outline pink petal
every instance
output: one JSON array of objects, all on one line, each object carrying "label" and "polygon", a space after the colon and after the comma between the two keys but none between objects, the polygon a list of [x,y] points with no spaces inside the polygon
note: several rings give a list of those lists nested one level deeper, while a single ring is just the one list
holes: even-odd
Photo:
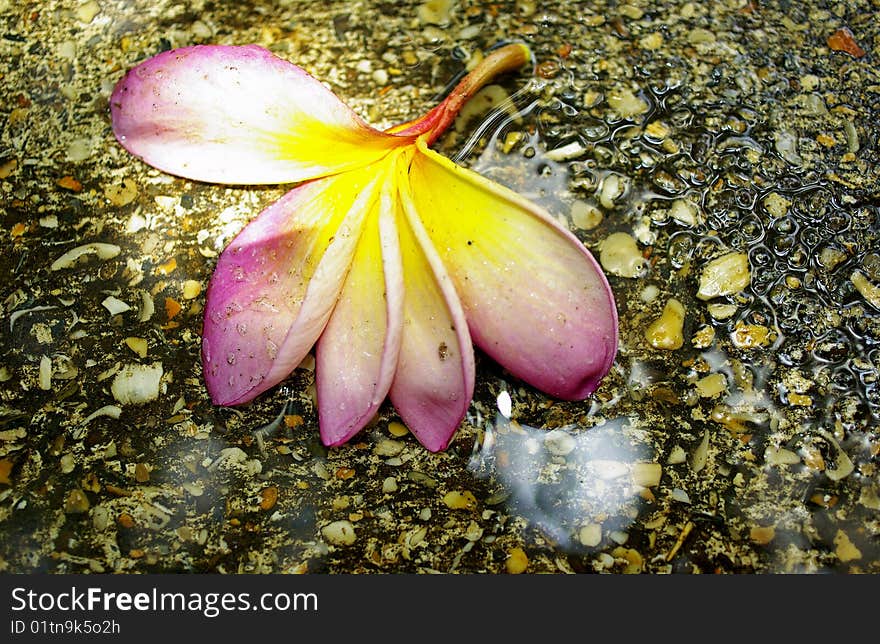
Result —
[{"label": "pink petal", "polygon": [[431,238],[455,282],[475,344],[520,379],[559,399],[581,400],[593,392],[609,370],[616,355],[618,338],[617,313],[613,295],[601,268],[583,244],[542,209],[513,192],[455,164],[421,144],[410,171],[416,205]]},{"label": "pink petal", "polygon": [[405,423],[421,444],[431,451],[441,451],[447,447],[470,405],[474,384],[474,356],[465,318],[451,281],[416,212],[406,176],[402,174],[399,187],[404,214],[398,219],[405,288],[403,334],[397,372],[390,391],[391,401]]},{"label": "pink petal", "polygon": [[394,218],[396,213],[392,190],[384,190],[379,206],[368,219],[342,292],[328,324],[318,343],[316,351],[316,378],[320,433],[324,444],[330,446],[343,444],[360,431],[372,418],[387,395],[396,370],[401,340],[403,301],[403,285],[400,253]]},{"label": "pink petal", "polygon": [[366,164],[407,140],[372,129],[328,89],[302,69],[257,46],[200,45],[172,50],[149,59],[128,72],[117,84],[110,99],[113,130],[123,147],[154,167],[179,176],[205,181],[238,184],[270,184],[302,181]]},{"label": "pink petal", "polygon": [[301,184],[264,211],[239,234],[221,255],[208,288],[203,333],[203,367],[207,386],[215,404],[232,405],[248,402],[289,375],[313,346],[330,316],[352,258],[366,212],[378,198],[376,184],[369,172],[357,171]]}]

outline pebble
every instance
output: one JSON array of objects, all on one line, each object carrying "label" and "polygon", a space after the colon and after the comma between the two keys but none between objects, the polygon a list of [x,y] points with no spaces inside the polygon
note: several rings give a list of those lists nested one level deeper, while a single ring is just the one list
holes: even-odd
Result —
[{"label": "pebble", "polygon": [[383,493],[392,493],[398,491],[398,486],[396,478],[391,476],[385,478],[383,482],[382,489]]},{"label": "pebble", "polygon": [[683,448],[679,445],[675,445],[671,450],[667,462],[668,464],[672,465],[684,463],[686,460],[686,453]]},{"label": "pebble", "polygon": [[688,504],[690,503],[690,499],[687,493],[683,490],[679,488],[674,488],[671,492],[671,498],[675,501]]},{"label": "pebble", "polygon": [[582,230],[591,230],[597,227],[603,221],[603,214],[598,208],[587,202],[579,199],[572,203],[570,211],[571,222],[578,228]]},{"label": "pebble", "polygon": [[660,484],[662,473],[662,465],[658,463],[641,462],[633,464],[631,472],[633,483],[642,487],[654,487]]},{"label": "pebble", "polygon": [[211,28],[201,20],[197,20],[192,24],[191,29],[192,34],[197,38],[201,40],[205,40],[210,39],[213,35]]},{"label": "pebble", "polygon": [[84,23],[90,23],[101,10],[101,8],[97,0],[88,0],[88,1],[78,6],[74,12],[75,17],[80,21]]},{"label": "pebble", "polygon": [[111,385],[111,391],[116,401],[122,404],[143,404],[157,399],[160,392],[160,384],[163,373],[163,367],[161,362],[156,362],[151,365],[128,364],[122,367],[115,377]]},{"label": "pebble", "polygon": [[44,355],[41,358],[39,365],[38,380],[38,384],[41,390],[47,391],[51,389],[52,367],[51,357]]},{"label": "pebble", "polygon": [[774,134],[775,146],[776,151],[787,161],[791,164],[797,166],[802,165],[803,161],[798,152],[797,136],[789,131],[781,131]]},{"label": "pebble", "polygon": [[715,331],[714,327],[708,325],[704,325],[697,330],[693,335],[692,340],[692,345],[696,348],[708,348],[714,340],[715,336]]},{"label": "pebble", "polygon": [[396,456],[402,452],[405,446],[403,442],[389,439],[381,439],[376,445],[373,450],[375,454],[379,456],[390,457]]},{"label": "pebble", "polygon": [[70,39],[59,44],[56,51],[59,57],[68,60],[75,60],[77,55],[76,43]]},{"label": "pebble", "polygon": [[601,525],[597,523],[589,523],[580,527],[578,534],[578,539],[581,544],[587,547],[596,547],[601,543],[602,535]]},{"label": "pebble", "polygon": [[483,534],[483,529],[476,521],[472,520],[469,524],[464,533],[465,538],[469,541],[474,542],[478,541],[482,538]]},{"label": "pebble", "polygon": [[669,350],[675,350],[681,348],[684,343],[683,329],[685,317],[685,309],[682,303],[674,298],[670,298],[666,303],[660,316],[651,323],[645,331],[645,337],[649,344],[656,349]]},{"label": "pebble", "polygon": [[202,283],[197,280],[185,280],[182,286],[182,297],[185,299],[194,299],[200,295],[202,288]]},{"label": "pebble", "polygon": [[138,186],[132,179],[123,179],[120,183],[108,185],[104,189],[104,196],[113,206],[121,207],[131,203],[137,197],[138,191]]},{"label": "pebble", "polygon": [[63,455],[60,459],[61,472],[66,474],[71,472],[75,469],[76,461],[72,454],[67,453]]},{"label": "pebble", "polygon": [[128,311],[132,308],[126,303],[113,296],[108,296],[102,301],[102,305],[109,311],[111,315],[117,315]]},{"label": "pebble", "polygon": [[770,192],[763,200],[763,204],[772,217],[779,218],[785,216],[792,202],[785,198],[781,195],[775,192]]},{"label": "pebble", "polygon": [[69,144],[66,153],[68,161],[75,163],[83,161],[87,159],[91,156],[92,150],[94,144],[91,139],[80,138],[73,141]]},{"label": "pebble", "polygon": [[669,214],[675,221],[691,227],[700,223],[700,219],[697,207],[689,201],[684,199],[676,199],[671,203]]},{"label": "pebble", "polygon": [[509,550],[507,559],[505,563],[506,570],[510,574],[519,574],[523,573],[527,570],[529,561],[527,556],[523,549],[519,547],[514,547]]},{"label": "pebble", "polygon": [[769,465],[791,465],[799,463],[801,459],[798,454],[790,450],[773,446],[770,446],[765,450],[764,457],[765,462]]},{"label": "pebble", "polygon": [[410,432],[407,427],[401,423],[396,421],[393,421],[388,423],[388,430],[391,435],[398,438],[406,435]]},{"label": "pebble", "polygon": [[84,491],[78,488],[75,488],[68,493],[64,503],[64,511],[68,514],[79,514],[87,512],[90,506],[90,503]]},{"label": "pebble", "polygon": [[0,164],[0,179],[6,179],[14,172],[18,165],[18,161],[15,159],[11,159]]},{"label": "pebble", "polygon": [[697,297],[702,300],[708,300],[716,297],[737,294],[744,290],[750,284],[750,272],[747,254],[740,252],[730,252],[711,261],[704,267],[700,279]]},{"label": "pebble", "polygon": [[752,324],[747,324],[739,320],[730,335],[731,340],[734,346],[740,349],[749,349],[768,345],[772,335],[770,330],[767,326]]},{"label": "pebble", "polygon": [[637,96],[630,89],[618,89],[608,94],[607,102],[612,109],[624,118],[630,118],[644,113],[648,111],[649,107],[646,101]]},{"label": "pebble", "polygon": [[428,0],[417,7],[417,16],[420,22],[425,25],[444,25],[449,22],[454,4],[452,0]]},{"label": "pebble", "polygon": [[460,491],[457,490],[449,492],[444,495],[443,500],[444,504],[451,509],[458,510],[468,509],[471,510],[476,508],[477,504],[476,498],[474,496],[470,491]]},{"label": "pebble", "polygon": [[598,197],[600,205],[607,210],[611,210],[615,207],[615,203],[626,193],[629,187],[629,179],[616,173],[609,173],[602,181],[598,191]]},{"label": "pebble", "polygon": [[544,438],[544,446],[547,451],[556,456],[565,456],[571,453],[576,448],[576,442],[575,438],[565,431],[560,429],[554,429],[547,433]]},{"label": "pebble", "polygon": [[544,156],[550,160],[560,162],[572,160],[581,157],[586,151],[584,145],[578,141],[574,141],[554,149],[547,151]]},{"label": "pebble", "polygon": [[610,273],[623,277],[632,278],[642,275],[645,270],[645,260],[638,248],[636,241],[632,236],[625,232],[614,232],[603,240],[600,247],[600,262],[603,268]]},{"label": "pebble", "polygon": [[880,288],[869,281],[865,274],[857,270],[850,275],[850,280],[860,294],[873,306],[880,309]]},{"label": "pebble", "polygon": [[339,546],[349,546],[355,543],[357,536],[353,524],[347,520],[337,520],[323,527],[321,532],[323,536],[329,543]]},{"label": "pebble", "polygon": [[146,339],[137,337],[127,337],[124,341],[129,348],[141,358],[145,358],[148,351],[148,343]]},{"label": "pebble", "polygon": [[661,33],[657,32],[654,32],[643,37],[639,41],[639,47],[645,50],[653,51],[663,47],[664,39]]},{"label": "pebble", "polygon": [[118,245],[105,243],[94,242],[76,247],[68,251],[53,262],[50,268],[53,271],[67,268],[71,268],[77,265],[81,259],[89,256],[94,255],[103,260],[112,258],[119,254],[121,249]]},{"label": "pebble", "polygon": [[722,393],[726,390],[727,383],[726,378],[723,373],[714,373],[703,377],[695,383],[696,389],[700,397],[709,398],[714,397]]},{"label": "pebble", "polygon": [[150,479],[150,471],[144,463],[137,463],[134,470],[135,480],[139,483],[147,483]]},{"label": "pebble", "polygon": [[265,511],[273,508],[276,504],[278,498],[279,492],[278,488],[275,486],[270,486],[261,490],[260,495],[260,508]]},{"label": "pebble", "polygon": [[833,540],[835,545],[835,552],[842,563],[862,558],[862,553],[852,542],[843,530],[838,529]]},{"label": "pebble", "polygon": [[761,545],[768,545],[775,537],[775,528],[772,526],[753,526],[750,530],[749,537],[752,542]]}]

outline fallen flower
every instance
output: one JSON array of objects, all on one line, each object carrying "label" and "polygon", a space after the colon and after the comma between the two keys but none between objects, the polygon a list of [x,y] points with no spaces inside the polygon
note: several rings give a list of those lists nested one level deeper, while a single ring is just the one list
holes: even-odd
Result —
[{"label": "fallen flower", "polygon": [[133,68],[116,84],[110,103],[114,134],[125,149],[162,171],[196,180],[232,184],[299,184],[251,221],[221,254],[207,291],[202,344],[203,377],[215,405],[242,405],[285,379],[315,346],[317,401],[321,439],[328,447],[345,443],[368,423],[387,396],[416,438],[431,452],[446,449],[472,400],[475,374],[473,343],[523,381],[559,399],[580,400],[590,395],[609,370],[617,351],[617,314],[612,293],[600,267],[581,242],[538,206],[429,149],[471,96],[497,74],[517,69],[531,59],[527,47],[514,43],[495,50],[479,63],[444,101],[422,117],[383,131],[372,128],[318,81],[302,69],[257,46],[192,46],[162,53]]}]

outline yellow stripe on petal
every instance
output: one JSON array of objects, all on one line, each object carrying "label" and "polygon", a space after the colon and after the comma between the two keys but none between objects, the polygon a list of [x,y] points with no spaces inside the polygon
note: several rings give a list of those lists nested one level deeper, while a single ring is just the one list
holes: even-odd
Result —
[{"label": "yellow stripe on petal", "polygon": [[394,147],[408,143],[407,139],[386,134],[369,126],[319,81],[300,68],[257,46],[200,45],[167,51],[145,61],[127,73],[116,85],[110,100],[113,129],[118,140],[130,152],[162,171],[196,180],[235,184],[272,184],[302,181],[369,164]]},{"label": "yellow stripe on petal", "polygon": [[403,286],[400,253],[395,222],[396,208],[396,188],[392,177],[386,183],[380,201],[376,203],[367,220],[343,289],[329,322],[321,336],[316,349],[316,377],[320,432],[324,445],[335,446],[346,442],[368,423],[388,394],[397,365],[402,327]]},{"label": "yellow stripe on petal", "polygon": [[453,279],[462,302],[474,343],[514,374],[547,393],[563,399],[582,399],[591,393],[610,368],[617,350],[617,313],[611,290],[595,259],[573,235],[556,223],[548,213],[507,189],[431,151],[422,142],[409,170],[416,209]]},{"label": "yellow stripe on petal", "polygon": [[416,213],[406,174],[406,164],[402,161],[398,186],[403,207],[398,220],[404,280],[404,309],[403,332],[397,372],[390,393],[391,400],[403,420],[420,442],[429,450],[438,451],[446,448],[464,416],[472,398],[474,382],[474,362],[473,351],[462,310],[452,284]]},{"label": "yellow stripe on petal", "polygon": [[221,255],[208,288],[203,333],[203,366],[207,386],[215,404],[233,405],[246,402],[287,377],[312,347],[326,324],[342,286],[356,247],[366,215],[378,199],[380,183],[371,167],[301,184],[264,211],[239,234]]}]

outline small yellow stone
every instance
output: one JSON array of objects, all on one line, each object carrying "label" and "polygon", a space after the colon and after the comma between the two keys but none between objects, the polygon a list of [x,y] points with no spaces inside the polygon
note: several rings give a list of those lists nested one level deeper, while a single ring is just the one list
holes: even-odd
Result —
[{"label": "small yellow stone", "polygon": [[639,46],[645,50],[656,50],[662,47],[664,40],[662,34],[658,32],[655,32],[643,37],[639,41]]},{"label": "small yellow stone", "polygon": [[602,212],[596,207],[582,200],[577,200],[572,203],[570,211],[571,222],[578,228],[584,230],[590,230],[596,227],[602,222],[603,216]]},{"label": "small yellow stone", "polygon": [[627,118],[648,112],[649,107],[646,101],[635,95],[631,90],[623,88],[615,90],[610,92],[607,100],[610,107],[623,117]]},{"label": "small yellow stone", "polygon": [[839,529],[834,537],[835,551],[841,562],[847,562],[853,560],[862,558],[862,553],[851,541],[846,533]]},{"label": "small yellow stone", "polygon": [[147,356],[148,348],[148,343],[146,339],[137,337],[127,337],[125,340],[125,344],[135,353],[140,357],[143,358]]},{"label": "small yellow stone", "polygon": [[787,213],[792,202],[775,192],[770,192],[763,200],[763,205],[772,216],[776,218],[782,217]]},{"label": "small yellow stone", "polygon": [[670,131],[669,127],[661,121],[657,120],[649,122],[645,129],[646,134],[655,139],[660,140],[664,139],[669,135]]},{"label": "small yellow stone", "polygon": [[861,295],[870,303],[875,307],[880,308],[880,287],[873,285],[861,271],[857,270],[851,274],[850,279],[853,284]]},{"label": "small yellow stone", "polygon": [[704,268],[701,275],[697,297],[703,300],[708,300],[715,297],[739,293],[750,284],[750,272],[747,254],[740,252],[730,252],[709,262]]},{"label": "small yellow stone", "polygon": [[401,437],[405,436],[408,432],[407,427],[399,422],[393,421],[388,423],[388,430],[391,435],[395,437]]},{"label": "small yellow stone", "polygon": [[775,537],[775,528],[772,526],[753,526],[750,530],[750,540],[759,545],[766,545],[772,541]]},{"label": "small yellow stone", "polygon": [[765,346],[769,343],[771,335],[770,329],[762,325],[747,324],[740,321],[736,323],[734,330],[731,334],[731,341],[737,348],[744,349],[749,349],[761,346]]},{"label": "small yellow stone", "polygon": [[715,331],[713,326],[705,325],[695,332],[692,339],[692,343],[695,348],[705,348],[710,347],[715,337]]},{"label": "small yellow stone", "polygon": [[811,397],[807,395],[795,393],[789,393],[787,399],[789,404],[795,406],[811,406],[812,402]]},{"label": "small yellow stone", "polygon": [[74,488],[67,496],[64,503],[64,511],[68,514],[80,514],[88,511],[90,504],[88,498],[84,492],[78,488]]},{"label": "small yellow stone", "polygon": [[644,487],[653,487],[659,485],[662,474],[662,465],[658,463],[641,462],[633,464],[632,469],[632,479],[634,484]]},{"label": "small yellow stone", "polygon": [[830,135],[822,133],[822,134],[817,135],[816,139],[818,143],[824,147],[828,148],[832,147],[836,145],[836,141],[834,137]]},{"label": "small yellow stone", "polygon": [[476,508],[477,504],[476,498],[474,496],[470,491],[460,491],[457,490],[448,492],[444,495],[443,500],[444,504],[451,509],[457,510],[466,509],[472,510]]},{"label": "small yellow stone", "polygon": [[194,299],[201,293],[202,285],[200,281],[194,280],[186,280],[182,286],[182,295],[184,299]]},{"label": "small yellow stone", "polygon": [[725,391],[727,383],[725,376],[721,373],[712,373],[702,378],[696,382],[696,388],[699,395],[706,398],[717,396]]},{"label": "small yellow stone", "polygon": [[671,297],[665,305],[661,315],[649,325],[645,332],[645,337],[651,346],[658,349],[669,350],[679,349],[684,344],[683,329],[685,314],[685,309],[681,302]]},{"label": "small yellow stone", "polygon": [[637,277],[645,271],[645,260],[638,248],[636,241],[632,236],[624,232],[614,232],[604,239],[601,244],[600,255],[600,263],[607,272],[623,277]]},{"label": "small yellow stone", "polygon": [[507,133],[503,142],[502,151],[506,154],[510,153],[516,146],[522,140],[523,136],[522,132],[518,131],[512,131]]},{"label": "small yellow stone", "polygon": [[528,557],[521,547],[515,547],[509,550],[508,557],[506,561],[506,569],[509,574],[520,574],[526,571],[528,564]]},{"label": "small yellow stone", "polygon": [[105,198],[114,206],[121,207],[131,203],[137,197],[138,191],[138,187],[136,183],[130,179],[125,179],[118,183],[105,186],[104,191]]}]

